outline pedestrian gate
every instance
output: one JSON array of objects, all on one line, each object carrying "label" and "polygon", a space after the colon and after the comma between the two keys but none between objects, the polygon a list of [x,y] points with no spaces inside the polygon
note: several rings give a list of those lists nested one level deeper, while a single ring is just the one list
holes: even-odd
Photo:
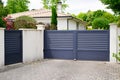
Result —
[{"label": "pedestrian gate", "polygon": [[12,30],[10,31],[5,30],[5,65],[12,64],[20,62],[22,62],[22,31],[14,30],[13,32]]}]

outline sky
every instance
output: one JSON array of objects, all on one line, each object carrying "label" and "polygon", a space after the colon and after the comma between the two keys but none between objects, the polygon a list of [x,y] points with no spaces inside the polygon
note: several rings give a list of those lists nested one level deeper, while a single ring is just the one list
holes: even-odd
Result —
[{"label": "sky", "polygon": [[[106,6],[102,4],[99,0],[67,0],[66,3],[70,6],[66,9],[66,13],[77,14],[81,12],[87,12],[89,10],[94,11],[99,9],[109,11],[107,12],[113,13],[111,9],[107,9],[105,8]],[[30,1],[29,7],[30,11],[32,9],[39,9],[43,7],[41,0],[28,0]],[[8,1],[6,0],[1,0],[5,3]]]}]

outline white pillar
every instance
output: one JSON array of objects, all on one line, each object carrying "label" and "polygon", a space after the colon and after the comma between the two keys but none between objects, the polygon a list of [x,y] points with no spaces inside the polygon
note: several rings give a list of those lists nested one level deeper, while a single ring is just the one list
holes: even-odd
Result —
[{"label": "white pillar", "polygon": [[30,29],[22,29],[23,31],[23,63],[27,63],[39,60],[43,59],[43,31],[42,30]]},{"label": "white pillar", "polygon": [[118,53],[118,32],[117,28],[118,30],[117,25],[118,24],[112,23],[110,25],[110,62],[116,62],[116,60],[113,56],[113,53]]},{"label": "white pillar", "polygon": [[45,30],[45,26],[40,24],[39,25],[35,25],[37,26],[37,30]]},{"label": "white pillar", "polygon": [[4,66],[4,53],[5,55],[4,50],[4,28],[0,28],[0,67]]},{"label": "white pillar", "polygon": [[40,30],[41,32],[41,34],[39,34],[41,38],[40,42],[41,46],[41,54],[42,52],[41,56],[43,56],[42,59],[44,58],[44,50],[43,52],[44,48],[44,35],[45,25],[39,24],[37,25],[35,26],[37,26],[37,30]]}]

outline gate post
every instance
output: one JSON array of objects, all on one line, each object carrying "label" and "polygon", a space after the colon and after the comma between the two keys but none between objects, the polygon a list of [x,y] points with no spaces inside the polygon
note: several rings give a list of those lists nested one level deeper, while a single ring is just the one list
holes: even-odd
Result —
[{"label": "gate post", "polygon": [[112,23],[110,25],[110,59],[109,57],[111,63],[112,62],[116,62],[116,60],[113,56],[113,53],[118,53],[118,45],[117,47],[118,43],[118,32],[117,28],[118,30],[117,25],[118,24]]},{"label": "gate post", "polygon": [[23,30],[23,63],[27,63],[35,61],[42,60],[43,58],[43,35],[44,31],[42,30],[38,30],[40,29],[36,30],[38,29],[20,29]]},{"label": "gate post", "polygon": [[2,65],[3,67],[5,63],[3,62],[5,62],[4,59],[4,53],[5,55],[4,48],[4,28],[0,28],[0,68]]}]

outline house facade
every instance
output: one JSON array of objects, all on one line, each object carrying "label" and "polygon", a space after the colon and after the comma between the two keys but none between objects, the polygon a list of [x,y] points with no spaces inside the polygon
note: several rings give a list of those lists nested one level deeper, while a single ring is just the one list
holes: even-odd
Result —
[{"label": "house facade", "polygon": [[[81,20],[71,16],[72,15],[68,14],[57,12],[58,18],[57,17],[58,22],[57,29],[60,30],[84,30],[86,29],[85,25],[86,27],[86,22],[82,21]],[[13,14],[9,14],[8,16],[11,16],[11,19],[16,19],[17,17],[24,16],[28,16],[33,17],[39,24],[41,22],[46,24],[50,24],[51,22],[51,17],[52,13],[51,15],[51,10],[43,9],[36,9],[38,10],[34,10],[22,12]]]}]

